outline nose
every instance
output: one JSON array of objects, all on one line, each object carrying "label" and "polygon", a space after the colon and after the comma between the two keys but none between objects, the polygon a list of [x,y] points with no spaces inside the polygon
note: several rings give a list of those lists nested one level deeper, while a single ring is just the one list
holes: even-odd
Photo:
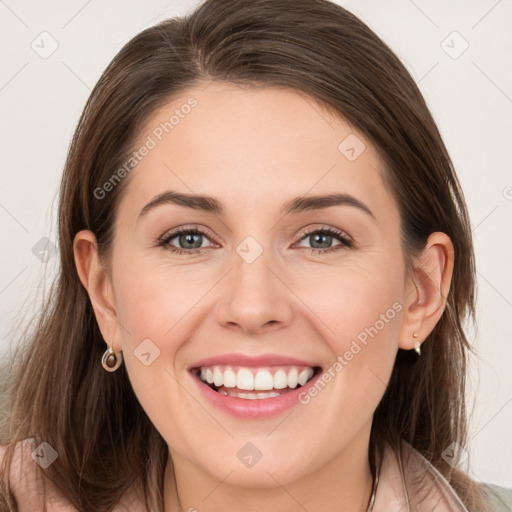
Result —
[{"label": "nose", "polygon": [[226,277],[220,299],[217,304],[217,320],[221,325],[230,329],[239,329],[250,336],[282,328],[290,324],[293,316],[292,298],[293,294],[285,283],[284,277],[278,266],[272,263],[265,250],[261,255],[254,261],[249,263],[237,254],[233,255],[234,267]]}]

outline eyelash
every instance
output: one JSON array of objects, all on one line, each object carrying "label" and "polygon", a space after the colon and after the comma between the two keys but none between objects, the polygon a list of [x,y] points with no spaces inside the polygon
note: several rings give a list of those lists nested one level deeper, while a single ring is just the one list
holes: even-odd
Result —
[{"label": "eyelash", "polygon": [[[326,249],[319,249],[311,248],[310,254],[319,254],[333,252],[345,248],[352,248],[354,244],[351,238],[346,235],[341,231],[328,227],[323,228],[313,228],[304,233],[299,242],[311,235],[320,233],[328,235],[338,239],[341,243],[333,247]],[[206,248],[199,248],[186,250],[170,245],[170,241],[180,235],[185,234],[199,234],[208,238],[211,235],[199,228],[181,228],[159,239],[157,245],[176,254],[199,254]]]}]

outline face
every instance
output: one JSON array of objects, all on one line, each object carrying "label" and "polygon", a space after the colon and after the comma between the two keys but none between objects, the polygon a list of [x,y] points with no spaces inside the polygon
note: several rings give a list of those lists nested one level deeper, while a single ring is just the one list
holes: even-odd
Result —
[{"label": "face", "polygon": [[[242,88],[222,82],[192,88],[156,112],[148,121],[135,146],[150,148],[131,172],[119,206],[111,264],[111,283],[119,329],[113,341],[115,350],[121,350],[136,395],[153,423],[167,442],[175,463],[220,478],[231,472],[230,482],[257,487],[269,485],[268,471],[283,485],[333,461],[338,455],[368,444],[372,415],[385,390],[396,354],[406,292],[398,207],[382,180],[383,165],[370,141],[341,118],[331,114],[313,100],[285,88]],[[216,201],[193,201],[171,200],[171,193],[211,197]],[[337,202],[308,202],[313,196],[339,195]]]}]

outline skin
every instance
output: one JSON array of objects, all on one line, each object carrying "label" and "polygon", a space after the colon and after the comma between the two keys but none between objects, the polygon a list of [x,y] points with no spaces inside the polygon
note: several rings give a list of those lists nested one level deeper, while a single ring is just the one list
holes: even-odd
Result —
[{"label": "skin", "polygon": [[[111,262],[105,268],[99,262],[95,235],[88,230],[77,233],[74,246],[78,275],[89,293],[106,344],[121,352],[136,394],[149,417],[168,444],[170,457],[165,476],[165,510],[178,511],[175,481],[183,511],[193,507],[201,512],[220,510],[330,512],[366,510],[372,482],[368,461],[368,445],[373,414],[387,386],[398,348],[409,350],[428,336],[443,312],[453,270],[453,247],[447,235],[433,232],[415,264],[414,273],[407,276],[400,241],[400,218],[397,205],[382,179],[383,163],[371,143],[341,117],[332,115],[312,99],[285,88],[242,88],[231,84],[214,82],[193,87],[153,114],[140,134],[138,148],[155,128],[193,95],[199,103],[132,171],[120,202]],[[186,368],[202,358],[234,352],[255,355],[272,353],[311,360],[326,369],[349,349],[352,341],[398,301],[402,308],[307,405],[300,404],[271,419],[241,420],[217,409],[201,395]],[[344,205],[282,216],[279,208],[292,197],[337,192],[351,194],[369,207],[375,218],[352,206]],[[223,203],[224,216],[169,204],[159,206],[138,220],[139,213],[150,200],[166,190],[211,195]],[[205,228],[211,236],[202,237],[202,254],[174,254],[155,241],[179,226]],[[332,227],[350,235],[356,246],[326,253],[311,252],[341,244],[335,237],[322,243],[303,233],[308,228]],[[235,248],[249,235],[261,245],[263,253],[250,265],[240,257]],[[337,148],[349,134],[355,134],[367,147],[352,163]],[[160,349],[160,356],[147,367],[133,354],[137,346],[148,337]],[[240,462],[236,454],[248,441],[257,446],[263,457],[250,469]],[[190,251],[184,243],[178,236],[171,245]]]}]

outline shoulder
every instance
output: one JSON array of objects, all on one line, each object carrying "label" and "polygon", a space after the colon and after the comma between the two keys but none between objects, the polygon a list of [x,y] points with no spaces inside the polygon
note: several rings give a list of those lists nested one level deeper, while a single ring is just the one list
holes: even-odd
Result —
[{"label": "shoulder", "polygon": [[[58,455],[50,446],[44,443],[36,445],[34,438],[29,438],[16,443],[9,473],[10,489],[16,501],[18,512],[32,512],[42,510],[49,512],[79,512],[73,505],[58,492],[56,488],[44,475],[44,469],[55,460]],[[113,512],[142,512],[146,510],[140,497],[133,489],[126,494]],[[4,460],[8,447],[0,444],[0,477],[3,470]]]},{"label": "shoulder", "polygon": [[[382,510],[413,510],[419,512],[469,512],[449,483],[440,472],[425,459],[423,455],[403,440],[400,447],[396,450],[387,444],[381,466],[381,476],[377,489],[375,504],[375,508],[379,509],[376,504],[382,505]],[[394,505],[390,509],[384,506],[390,502]],[[379,487],[382,483],[380,502],[379,500]]]},{"label": "shoulder", "polygon": [[[16,443],[9,468],[9,478],[10,490],[14,495],[20,512],[28,510],[30,506],[34,510],[41,505],[39,497],[40,491],[40,483],[36,468],[29,461],[35,462],[31,458],[31,454],[33,450],[33,440],[27,439]],[[8,445],[0,445],[0,467],[3,474],[8,449]]]},{"label": "shoulder", "polygon": [[[443,475],[416,450],[407,443],[403,442],[403,447],[413,455],[413,461],[408,470],[417,474],[417,469],[423,467],[431,476],[430,481],[435,492],[433,496],[439,496],[439,503],[444,502],[449,506],[446,510],[467,510],[453,488]],[[486,483],[477,484],[483,489],[487,497],[488,512],[512,512],[512,489],[508,489],[494,484]]]},{"label": "shoulder", "polygon": [[[32,437],[16,443],[9,471],[10,489],[14,496],[19,512],[31,512],[45,509],[49,512],[79,512],[50,489],[51,485],[44,479],[43,468],[48,460],[43,447],[37,445]],[[4,468],[4,462],[8,449],[7,445],[0,445],[0,468]]]},{"label": "shoulder", "polygon": [[510,512],[512,509],[512,488],[507,488],[499,486],[495,484],[487,483],[482,483],[481,485],[487,493],[489,497],[489,505],[493,508],[489,509],[493,512]]}]

